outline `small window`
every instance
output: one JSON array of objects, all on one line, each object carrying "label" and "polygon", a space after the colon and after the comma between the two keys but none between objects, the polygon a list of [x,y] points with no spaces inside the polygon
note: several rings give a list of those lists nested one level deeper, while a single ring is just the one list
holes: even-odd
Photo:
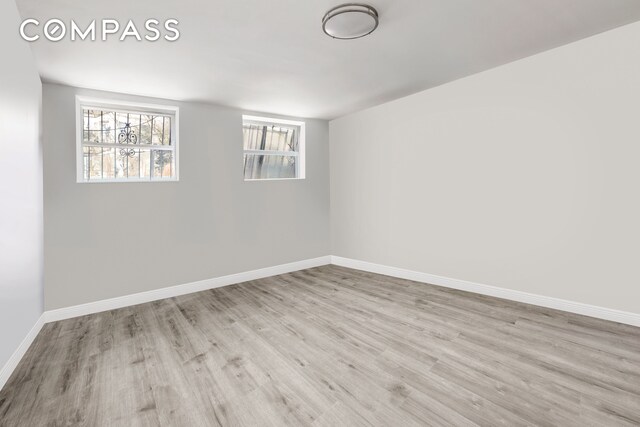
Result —
[{"label": "small window", "polygon": [[78,125],[77,146],[77,182],[113,182],[174,181],[178,180],[178,155],[177,146],[178,108],[158,105],[119,103],[101,100],[94,100],[78,97],[77,102]]},{"label": "small window", "polygon": [[301,179],[305,178],[304,163],[304,153],[305,123],[299,122],[251,116],[243,116],[244,171],[244,181],[287,179]]}]

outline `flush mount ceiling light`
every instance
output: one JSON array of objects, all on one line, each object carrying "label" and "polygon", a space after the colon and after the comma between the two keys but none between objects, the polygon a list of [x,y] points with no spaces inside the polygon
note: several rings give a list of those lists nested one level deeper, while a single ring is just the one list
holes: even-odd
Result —
[{"label": "flush mount ceiling light", "polygon": [[378,14],[375,8],[365,4],[353,3],[348,3],[331,8],[325,15],[322,20],[323,31],[332,38],[341,39],[355,39],[366,36],[374,31],[378,25]]}]

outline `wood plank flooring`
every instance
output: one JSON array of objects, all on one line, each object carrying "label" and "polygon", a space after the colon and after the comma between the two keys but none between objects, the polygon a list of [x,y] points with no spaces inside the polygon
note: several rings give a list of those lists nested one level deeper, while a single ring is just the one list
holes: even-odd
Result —
[{"label": "wood plank flooring", "polygon": [[588,426],[640,425],[640,328],[334,266],[326,266],[45,325],[0,395],[0,426],[152,426],[279,425],[312,426],[400,426],[535,425]]}]

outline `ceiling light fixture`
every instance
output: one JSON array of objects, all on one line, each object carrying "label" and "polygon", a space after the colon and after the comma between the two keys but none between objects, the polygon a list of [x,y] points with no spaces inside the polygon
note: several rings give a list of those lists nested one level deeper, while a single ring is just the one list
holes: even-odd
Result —
[{"label": "ceiling light fixture", "polygon": [[378,14],[375,8],[365,4],[353,3],[347,3],[335,7],[329,10],[324,16],[322,20],[323,31],[332,38],[341,39],[355,39],[366,36],[374,31],[377,27],[379,23]]}]

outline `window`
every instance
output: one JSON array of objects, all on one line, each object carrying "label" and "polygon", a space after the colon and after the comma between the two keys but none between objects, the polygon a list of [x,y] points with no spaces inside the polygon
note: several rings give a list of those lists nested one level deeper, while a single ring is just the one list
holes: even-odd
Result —
[{"label": "window", "polygon": [[88,182],[176,181],[178,177],[178,108],[159,105],[137,104],[115,102],[77,97],[77,182]]},{"label": "window", "polygon": [[305,178],[304,161],[305,124],[301,122],[266,118],[251,116],[243,116],[244,171],[244,181],[286,179],[301,179]]}]

